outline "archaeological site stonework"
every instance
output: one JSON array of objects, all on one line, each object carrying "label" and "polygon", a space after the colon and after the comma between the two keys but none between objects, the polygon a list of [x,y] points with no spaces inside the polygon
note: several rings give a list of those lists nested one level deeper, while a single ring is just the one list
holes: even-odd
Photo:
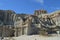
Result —
[{"label": "archaeological site stonework", "polygon": [[11,10],[0,10],[0,36],[5,37],[15,37],[23,35],[47,35],[51,34],[49,35],[54,34],[60,34],[60,10],[50,13],[49,13],[45,10],[35,10],[34,14],[33,15],[25,14],[18,14],[15,12]]}]

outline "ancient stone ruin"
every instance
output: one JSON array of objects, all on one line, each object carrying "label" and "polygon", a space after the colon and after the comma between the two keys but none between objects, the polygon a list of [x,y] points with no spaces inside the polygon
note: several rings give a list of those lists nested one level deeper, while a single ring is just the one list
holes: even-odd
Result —
[{"label": "ancient stone ruin", "polygon": [[0,10],[0,37],[15,37],[23,35],[43,35],[56,34],[60,34],[60,10],[50,13],[46,13],[48,12],[45,10],[35,10],[34,15],[22,14],[18,14],[11,10]]}]

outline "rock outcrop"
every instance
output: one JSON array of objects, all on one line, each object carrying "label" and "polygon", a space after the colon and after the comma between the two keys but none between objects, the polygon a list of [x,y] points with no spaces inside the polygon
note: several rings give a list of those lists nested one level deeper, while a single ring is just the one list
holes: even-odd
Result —
[{"label": "rock outcrop", "polygon": [[[48,14],[47,11],[44,10],[37,10],[35,12],[34,15],[28,15],[28,14],[17,14],[13,11],[12,10],[0,10],[0,25],[2,28],[0,30],[5,29],[3,30],[3,34],[1,36],[3,35],[4,38],[4,36],[7,37],[7,36],[20,36],[20,35],[36,35],[36,34],[45,34],[48,35],[48,34],[51,34],[54,33],[57,34],[57,31],[60,32],[60,11],[52,12],[51,14]],[[4,30],[9,30],[9,31],[4,31]],[[6,26],[4,27],[4,26]],[[9,34],[7,35],[7,34]],[[8,26],[8,27],[7,27]],[[2,33],[2,32],[1,33]],[[7,33],[7,34],[6,33]],[[6,35],[5,35],[6,34]]]}]

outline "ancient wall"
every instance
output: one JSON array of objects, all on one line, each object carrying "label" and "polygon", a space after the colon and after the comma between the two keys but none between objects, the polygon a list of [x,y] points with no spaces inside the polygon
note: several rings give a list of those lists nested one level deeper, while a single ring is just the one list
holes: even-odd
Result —
[{"label": "ancient wall", "polygon": [[45,10],[35,10],[35,11],[34,15],[39,16],[37,15],[45,14],[48,12]]},{"label": "ancient wall", "polygon": [[[10,27],[12,27],[13,26],[13,29],[12,28],[10,29],[10,28],[6,28],[7,29],[6,32],[4,31],[5,33],[4,33],[5,36],[12,36],[12,33],[14,36],[20,36],[20,35],[33,35],[33,34],[38,34],[41,33],[41,30],[42,30],[42,33],[43,31],[47,32],[47,33],[52,32],[52,30],[55,31],[55,29],[57,29],[56,31],[60,28],[59,24],[60,25],[60,11],[57,12],[54,12],[52,14],[48,14],[47,11],[44,10],[37,10],[35,11],[34,15],[28,15],[28,14],[17,14],[14,11],[11,10],[0,10],[0,23],[2,24],[0,26],[2,26],[2,25],[6,27],[9,27],[9,25],[11,25]],[[5,35],[6,33],[7,32],[8,35]],[[7,24],[8,26],[6,26]],[[59,27],[57,27],[58,25]],[[40,16],[42,16],[40,17]],[[2,31],[1,29],[0,29]],[[15,31],[13,32],[13,31]],[[4,28],[5,29],[5,28]]]}]

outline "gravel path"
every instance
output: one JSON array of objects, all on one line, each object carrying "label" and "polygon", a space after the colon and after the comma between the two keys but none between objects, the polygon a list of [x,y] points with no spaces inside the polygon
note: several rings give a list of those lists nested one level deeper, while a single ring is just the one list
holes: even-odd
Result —
[{"label": "gravel path", "polygon": [[2,40],[60,40],[60,35],[56,35],[48,37],[49,36],[45,36],[37,35],[32,35],[26,36],[28,35],[21,35],[23,36],[15,37],[8,37],[7,39],[7,37]]},{"label": "gravel path", "polygon": [[60,36],[59,36],[47,37],[43,36],[45,37],[37,35],[28,36],[24,35],[22,36],[13,38],[16,40],[60,40]]}]

